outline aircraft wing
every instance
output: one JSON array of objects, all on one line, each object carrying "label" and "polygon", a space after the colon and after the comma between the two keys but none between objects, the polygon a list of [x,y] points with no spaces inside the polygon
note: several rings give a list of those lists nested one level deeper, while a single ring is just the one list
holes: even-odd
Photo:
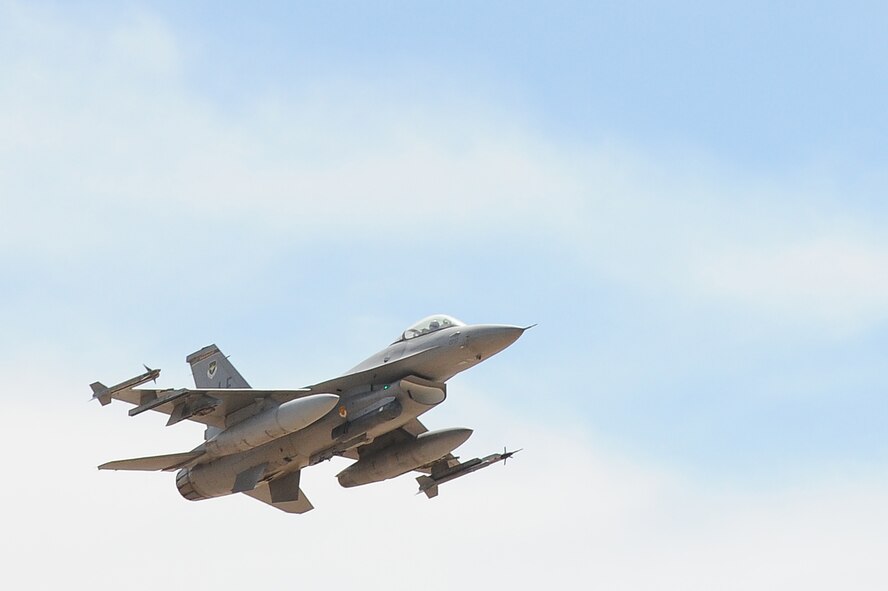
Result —
[{"label": "aircraft wing", "polygon": [[[137,406],[129,411],[131,417],[148,410],[165,413],[171,417],[167,424],[171,425],[186,419],[202,423],[209,426],[225,428],[225,416],[254,404],[259,399],[270,397],[279,403],[316,393],[340,393],[357,385],[382,382],[400,377],[404,368],[413,357],[424,351],[418,351],[383,367],[351,373],[304,388],[283,390],[253,389],[248,387],[218,388],[143,389],[136,387],[158,377],[160,370],[146,367],[146,373],[111,387],[107,387],[99,381],[91,384],[94,396],[103,406],[115,398]],[[215,345],[205,348],[207,353],[221,355]],[[246,382],[237,374],[238,381],[246,387]],[[421,432],[427,429],[420,424]]]},{"label": "aircraft wing", "polygon": [[186,419],[191,420],[215,427],[224,428],[226,416],[269,397],[280,403],[311,394],[309,389],[272,390],[243,388],[197,389],[182,388],[176,389],[154,389],[126,388],[118,390],[105,388],[99,384],[103,391],[94,385],[94,396],[101,400],[118,399],[137,406],[129,411],[131,417],[150,410],[170,415],[167,425],[171,425]]},{"label": "aircraft wing", "polygon": [[103,464],[98,467],[99,470],[123,470],[146,471],[174,471],[200,458],[205,453],[202,451],[192,451],[190,452],[178,453],[156,456],[113,461]]},{"label": "aircraft wing", "polygon": [[[378,384],[387,383],[405,377],[404,369],[409,367],[411,361],[416,357],[423,354],[426,350],[420,350],[382,366],[347,374],[322,382],[314,384],[308,387],[315,393],[330,393],[339,394],[353,387],[368,384]],[[428,376],[417,375],[417,377],[427,379]]]}]

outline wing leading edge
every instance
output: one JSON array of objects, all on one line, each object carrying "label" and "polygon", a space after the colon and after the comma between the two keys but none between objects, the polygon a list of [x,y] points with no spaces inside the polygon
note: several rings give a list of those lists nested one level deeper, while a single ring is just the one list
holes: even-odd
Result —
[{"label": "wing leading edge", "polygon": [[129,416],[135,416],[149,410],[160,412],[171,416],[167,424],[171,425],[186,419],[221,428],[226,427],[225,420],[226,416],[255,404],[259,400],[270,398],[278,404],[311,394],[310,389],[294,389],[280,390],[235,388],[213,389],[147,389],[127,388],[109,393],[111,398],[134,404],[136,408],[130,409]]},{"label": "wing leading edge", "polygon": [[[192,367],[196,388],[162,389],[142,389],[137,386],[158,378],[160,370],[146,367],[146,372],[109,388],[100,382],[91,383],[94,399],[98,399],[103,406],[115,398],[137,406],[129,411],[131,417],[150,410],[169,414],[168,426],[187,419],[222,429],[233,421],[225,419],[231,414],[251,406],[257,411],[263,406],[256,403],[271,399],[276,405],[310,394],[311,390],[307,388],[279,390],[253,389],[215,345],[209,345],[187,356],[186,361]],[[250,416],[251,412],[246,410],[243,417]]]},{"label": "wing leading edge", "polygon": [[172,471],[182,467],[198,459],[205,454],[202,451],[187,452],[138,458],[113,461],[102,464],[97,468],[100,470],[156,471]]}]

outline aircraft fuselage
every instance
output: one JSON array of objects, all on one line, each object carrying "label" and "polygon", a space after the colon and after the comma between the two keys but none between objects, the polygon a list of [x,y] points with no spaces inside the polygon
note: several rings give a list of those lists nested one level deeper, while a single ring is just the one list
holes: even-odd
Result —
[{"label": "aircraft fuselage", "polygon": [[[265,474],[271,477],[283,471],[291,472],[331,458],[397,429],[434,407],[446,397],[445,382],[457,374],[470,368],[512,344],[525,329],[506,325],[463,325],[454,326],[396,342],[368,358],[338,378],[312,386],[311,392],[329,392],[340,396],[340,403],[322,418],[309,426],[252,449],[201,463],[189,469],[188,482],[184,484],[181,472],[177,482],[183,494],[192,489],[202,498],[226,495],[235,490],[236,477],[253,467],[263,465]],[[413,389],[422,389],[442,392],[438,398],[433,393],[423,398],[413,395]],[[363,420],[364,424],[354,429],[342,429]],[[404,379],[414,380],[405,384]]]},{"label": "aircraft fuselage", "polygon": [[457,428],[428,431],[416,418],[447,399],[446,381],[511,345],[526,329],[514,326],[489,324],[467,325],[448,315],[426,317],[405,330],[399,339],[340,376],[304,388],[277,390],[253,389],[216,345],[209,345],[187,356],[195,382],[195,388],[144,389],[135,387],[156,379],[161,371],[147,368],[145,373],[108,388],[98,381],[91,384],[94,398],[104,405],[117,398],[136,406],[129,411],[131,417],[150,410],[169,415],[168,426],[187,419],[207,424],[204,443],[187,452],[106,462],[98,468],[110,470],[178,470],[176,484],[180,494],[191,501],[241,492],[289,513],[303,513],[313,508],[300,489],[300,469],[339,455],[356,461],[337,475],[341,486],[351,487],[392,478],[415,469],[431,474],[419,484],[430,497],[437,493],[437,485],[492,463],[472,460],[462,465],[450,453],[471,435],[471,429]]}]

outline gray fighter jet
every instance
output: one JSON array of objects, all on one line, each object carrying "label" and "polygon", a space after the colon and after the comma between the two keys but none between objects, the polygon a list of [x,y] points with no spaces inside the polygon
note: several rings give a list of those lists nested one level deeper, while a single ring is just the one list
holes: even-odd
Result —
[{"label": "gray fighter jet", "polygon": [[192,369],[196,388],[150,389],[136,387],[159,377],[160,369],[145,368],[147,372],[109,388],[98,382],[91,384],[93,395],[104,407],[114,398],[136,405],[128,413],[132,417],[149,410],[169,414],[168,426],[187,419],[206,424],[205,441],[189,452],[108,462],[98,467],[103,470],[177,471],[176,486],[185,499],[199,500],[241,492],[286,512],[303,513],[314,508],[299,487],[301,469],[339,455],[356,461],[336,475],[342,487],[351,487],[389,479],[414,470],[424,474],[417,478],[421,491],[430,498],[438,494],[438,485],[507,459],[514,451],[461,462],[450,453],[468,439],[472,431],[463,427],[429,431],[416,418],[446,399],[446,380],[510,346],[527,328],[505,325],[467,325],[448,315],[435,315],[423,319],[404,331],[398,340],[339,377],[300,389],[284,390],[253,389],[215,345],[208,346],[186,357]]}]

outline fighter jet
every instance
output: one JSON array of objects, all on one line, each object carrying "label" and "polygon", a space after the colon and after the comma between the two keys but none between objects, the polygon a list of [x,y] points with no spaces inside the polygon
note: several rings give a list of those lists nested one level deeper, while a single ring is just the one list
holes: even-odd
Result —
[{"label": "fighter jet", "polygon": [[406,329],[396,341],[337,378],[294,390],[253,389],[216,345],[209,345],[187,356],[196,388],[149,389],[136,387],[158,378],[161,370],[145,367],[146,372],[109,388],[98,382],[92,383],[93,397],[104,406],[116,398],[136,406],[128,411],[131,417],[150,410],[169,415],[168,426],[187,419],[205,424],[204,442],[188,452],[114,461],[100,465],[99,470],[177,471],[176,485],[181,495],[190,501],[242,493],[289,513],[303,513],[314,508],[300,488],[300,470],[337,456],[356,460],[337,475],[340,486],[351,487],[387,480],[415,470],[419,473],[420,492],[431,498],[437,495],[439,485],[509,458],[511,451],[461,462],[450,453],[467,440],[473,431],[464,427],[429,431],[417,418],[447,399],[447,380],[510,346],[530,327],[490,324],[467,325],[449,315],[430,315]]}]

